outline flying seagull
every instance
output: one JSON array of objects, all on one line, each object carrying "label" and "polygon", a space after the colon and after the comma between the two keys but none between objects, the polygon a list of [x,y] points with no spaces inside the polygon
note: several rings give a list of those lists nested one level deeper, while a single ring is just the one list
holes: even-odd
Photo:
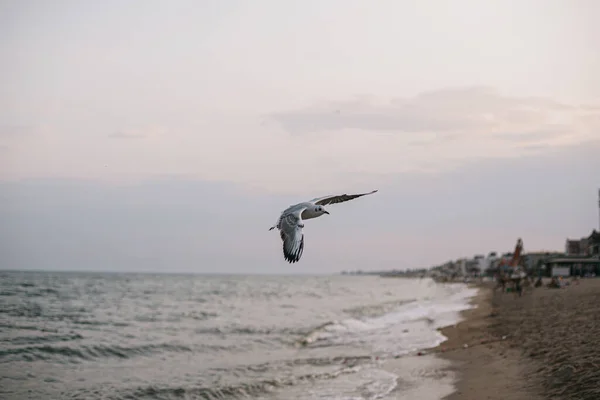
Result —
[{"label": "flying seagull", "polygon": [[294,263],[300,260],[304,247],[304,233],[303,235],[304,220],[320,217],[321,215],[330,213],[323,206],[345,202],[359,197],[372,194],[378,192],[375,190],[367,193],[348,195],[349,194],[337,195],[331,195],[313,199],[307,202],[303,202],[289,207],[282,212],[276,224],[268,230],[272,230],[275,228],[279,229],[281,239],[283,242],[283,252],[285,260],[290,263]]}]

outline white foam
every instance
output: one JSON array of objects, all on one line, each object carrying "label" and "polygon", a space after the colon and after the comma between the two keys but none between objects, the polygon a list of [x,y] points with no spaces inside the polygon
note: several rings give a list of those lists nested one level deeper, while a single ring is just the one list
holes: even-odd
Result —
[{"label": "white foam", "polygon": [[363,346],[370,346],[374,355],[383,356],[405,354],[421,349],[436,346],[447,339],[436,329],[454,324],[460,321],[460,312],[470,308],[469,299],[476,294],[477,289],[470,289],[462,285],[454,285],[450,289],[437,296],[404,304],[388,314],[373,318],[350,318],[331,323],[312,333],[307,339],[307,343],[325,341],[332,345],[352,345],[358,342]]},{"label": "white foam", "polygon": [[335,380],[328,381],[316,386],[300,386],[292,388],[285,393],[285,398],[291,398],[299,400],[313,400],[317,399],[340,400],[371,400],[382,399],[389,395],[398,385],[398,375],[386,370],[373,366],[365,368],[361,368],[352,374],[346,374],[338,376]]},{"label": "white foam", "polygon": [[295,398],[300,400],[325,399],[345,400],[408,399],[438,400],[452,392],[455,379],[453,374],[447,370],[448,362],[432,356],[395,358],[395,356],[406,355],[416,351],[437,346],[447,339],[436,329],[458,323],[461,319],[460,312],[471,308],[470,299],[477,293],[477,289],[470,289],[464,284],[438,285],[433,295],[403,304],[386,314],[376,317],[348,318],[325,324],[311,333],[307,339],[308,346],[316,345],[321,349],[335,348],[347,354],[353,349],[369,349],[372,356],[372,362],[358,366],[350,373],[340,373],[333,379],[315,382],[309,385],[300,385],[286,390],[283,398]]}]

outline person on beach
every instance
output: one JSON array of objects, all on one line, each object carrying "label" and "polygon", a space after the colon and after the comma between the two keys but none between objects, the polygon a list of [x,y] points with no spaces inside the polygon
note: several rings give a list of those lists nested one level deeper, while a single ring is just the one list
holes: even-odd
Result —
[{"label": "person on beach", "polygon": [[548,282],[548,287],[551,288],[560,288],[560,285],[557,278],[554,275],[551,280],[549,284]]},{"label": "person on beach", "polygon": [[522,287],[523,293],[530,291],[533,291],[533,283],[532,279],[528,276],[527,275],[524,279],[523,277],[523,282]]},{"label": "person on beach", "polygon": [[515,295],[516,298],[517,293],[520,298],[522,295],[522,291],[521,278],[519,277],[516,278],[513,278],[513,282]]},{"label": "person on beach", "polygon": [[506,280],[502,273],[501,272],[497,272],[496,274],[496,278],[497,284],[493,291],[495,291],[499,288],[501,288],[503,294],[506,290]]}]

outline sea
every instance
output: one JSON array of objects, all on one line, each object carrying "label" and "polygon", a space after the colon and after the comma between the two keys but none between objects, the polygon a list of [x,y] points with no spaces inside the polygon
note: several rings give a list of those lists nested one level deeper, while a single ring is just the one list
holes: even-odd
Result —
[{"label": "sea", "polygon": [[326,276],[263,276],[43,272],[0,272],[0,399],[330,399],[340,400],[377,399],[439,399],[452,392],[455,379],[446,361],[422,353],[446,340],[438,329],[460,321],[460,312],[471,307],[469,300],[477,292],[463,284],[440,284],[428,279],[410,279],[344,275]]}]

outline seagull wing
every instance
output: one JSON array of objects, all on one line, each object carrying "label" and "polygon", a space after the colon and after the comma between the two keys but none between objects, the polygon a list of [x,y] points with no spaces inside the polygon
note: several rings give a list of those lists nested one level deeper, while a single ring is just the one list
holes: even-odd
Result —
[{"label": "seagull wing", "polygon": [[356,194],[350,195],[346,194],[340,195],[331,195],[318,198],[311,200],[311,203],[318,205],[328,205],[335,204],[351,200],[363,196],[372,194],[377,192],[379,190],[375,190],[368,193]]},{"label": "seagull wing", "polygon": [[296,211],[288,213],[282,215],[279,222],[278,227],[280,231],[280,235],[283,242],[283,251],[285,260],[292,264],[299,261],[302,255],[304,246],[303,222],[301,218],[301,214],[306,208],[301,208]]}]

